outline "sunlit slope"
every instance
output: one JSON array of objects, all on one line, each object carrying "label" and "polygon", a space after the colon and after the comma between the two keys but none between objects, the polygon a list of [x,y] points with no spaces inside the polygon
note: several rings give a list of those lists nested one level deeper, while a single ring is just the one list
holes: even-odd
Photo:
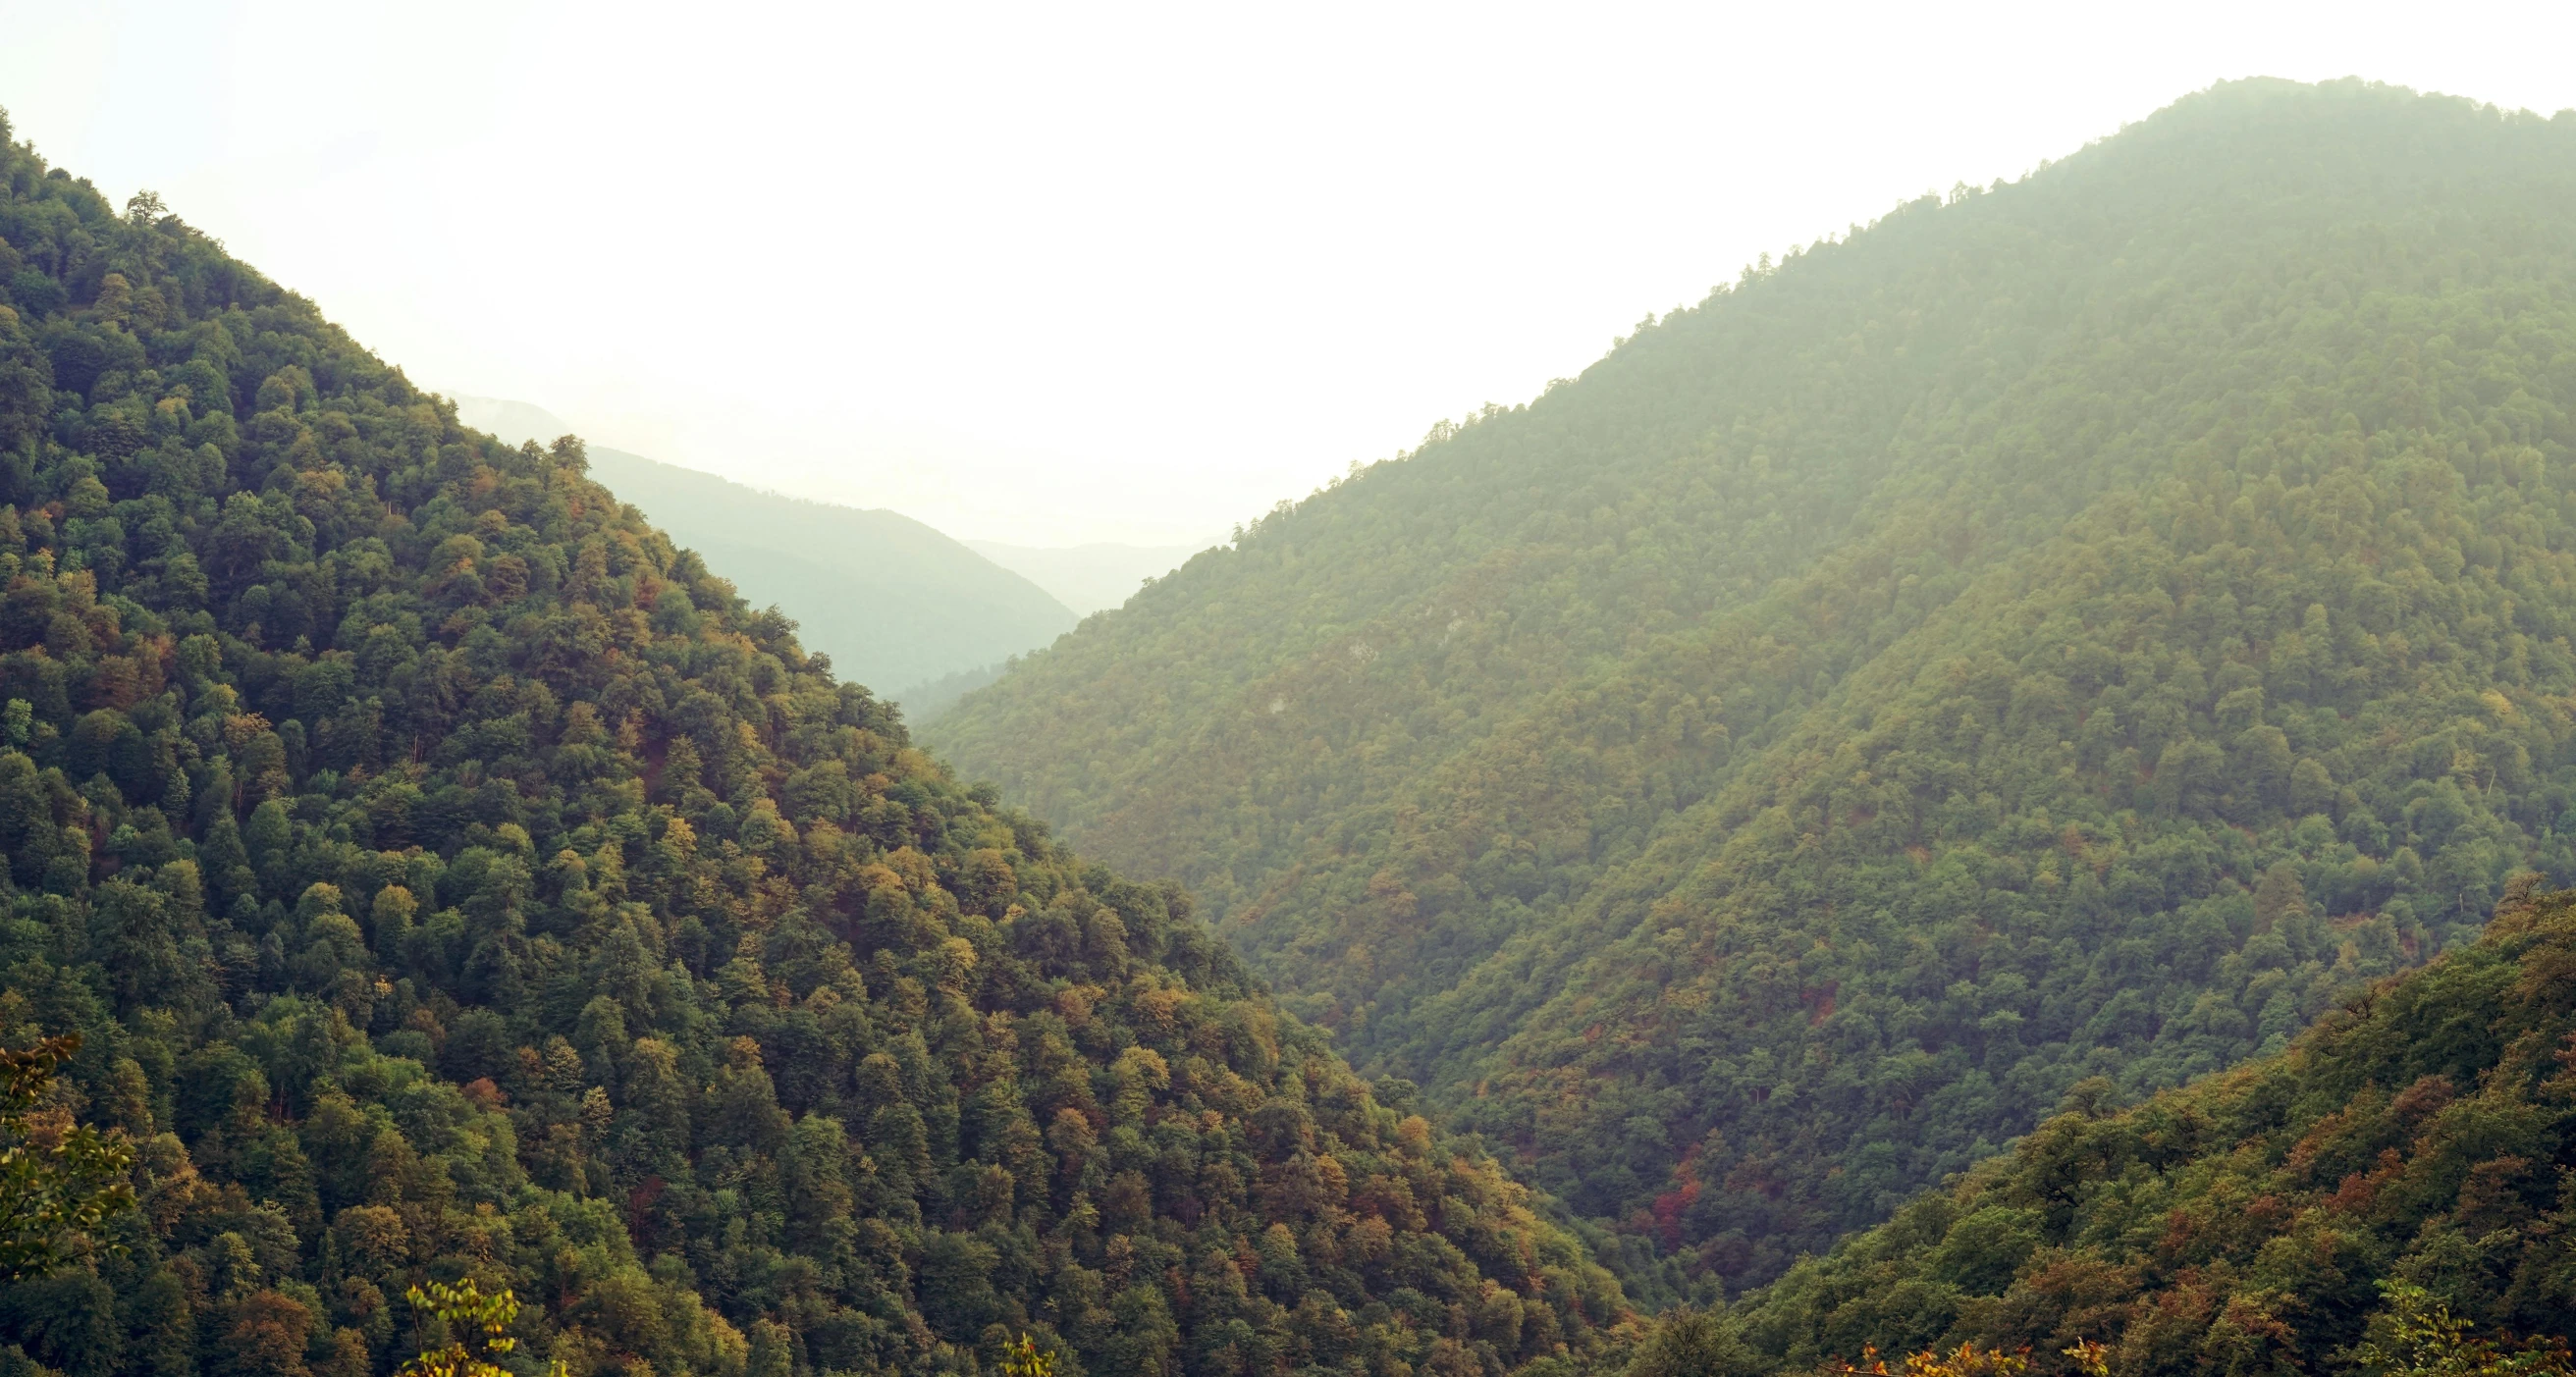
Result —
[{"label": "sunlit slope", "polygon": [[1536,1181],[1696,1267],[1757,1279],[2025,1129],[2075,1080],[2099,1071],[2143,1089],[2232,1062],[2296,1030],[2350,980],[2410,963],[2474,928],[2512,867],[2571,868],[2558,821],[2569,800],[2569,404],[2576,389],[2576,127],[2383,88],[2242,83],[2197,96],[2013,186],[1914,204],[1642,331],[1580,378],[1277,515],[966,701],[930,733],[968,771],[1030,800],[1092,850],[1193,884],[1260,970],[1363,1060],[1430,1081],[1437,1102],[1520,1152]]},{"label": "sunlit slope", "polygon": [[845,679],[607,486],[577,439],[515,448],[459,424],[452,409],[147,197],[122,213],[0,133],[0,1045],[82,1034],[47,1114],[75,1114],[133,1138],[138,1209],[107,1222],[59,1276],[10,1283],[0,1301],[0,1372],[389,1373],[428,1341],[399,1297],[422,1280],[466,1277],[519,1297],[517,1362],[593,1374],[986,1373],[1026,1334],[1068,1375],[1269,1371],[1562,1372],[1627,1313],[1619,1286],[1488,1157],[1411,1114],[1413,1086],[1360,1080],[1319,1032],[1284,1015],[1177,891],[1091,865],[914,746],[890,705]]},{"label": "sunlit slope", "polygon": [[2485,1335],[2566,1336],[2576,1321],[2567,1239],[2576,1218],[2561,1165],[2576,1148],[2576,903],[2561,893],[2506,903],[2486,939],[2332,1012],[2290,1050],[2117,1114],[2088,1091],[2011,1151],[1808,1264],[1726,1317],[1752,1370],[1810,1371],[1826,1356],[1975,1344],[2029,1355],[2040,1373],[2076,1372],[2063,1350],[2082,1340],[2106,1344],[2114,1372],[2338,1371],[2391,1308],[2382,1283],[2413,1283]]}]

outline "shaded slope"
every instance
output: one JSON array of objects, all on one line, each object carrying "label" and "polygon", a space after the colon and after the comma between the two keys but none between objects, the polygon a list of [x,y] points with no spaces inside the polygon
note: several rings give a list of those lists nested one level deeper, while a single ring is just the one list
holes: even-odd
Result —
[{"label": "shaded slope", "polygon": [[2558,824],[2569,799],[2571,390],[2576,390],[2576,127],[2381,88],[2244,83],[2201,95],[2017,185],[1913,206],[1649,328],[1572,382],[1274,517],[969,699],[929,735],[1109,856],[1195,885],[1257,967],[1366,1061],[1427,1079],[1450,1110],[1517,1148],[1537,1182],[1699,1268],[1756,1281],[2027,1128],[2076,1079],[2104,1071],[2147,1089],[2254,1054],[2331,1004],[2335,990],[2469,934],[2511,866],[2571,869]]},{"label": "shaded slope", "polygon": [[1381,1372],[1546,1368],[1581,1355],[1623,1310],[1618,1287],[1486,1160],[1443,1143],[1267,1001],[1178,895],[1089,866],[910,745],[900,720],[593,479],[579,441],[513,449],[475,432],[294,298],[140,197],[125,215],[0,132],[0,1040],[83,1032],[63,1106],[136,1137],[141,1207],[67,1273],[0,1294],[0,1366],[81,1372],[383,1373],[419,1338],[405,1288],[466,1273],[523,1298],[524,1355],[586,1373],[972,1372],[1025,1328],[1074,1372],[1173,1373],[1316,1364]]}]

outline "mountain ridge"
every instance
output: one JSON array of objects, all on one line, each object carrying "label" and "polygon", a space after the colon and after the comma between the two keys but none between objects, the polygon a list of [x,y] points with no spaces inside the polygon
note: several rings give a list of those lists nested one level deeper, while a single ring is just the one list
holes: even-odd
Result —
[{"label": "mountain ridge", "polygon": [[[776,493],[722,477],[601,446],[587,446],[588,459],[600,478],[688,547],[728,569],[748,598],[782,606],[843,672],[895,698],[945,676],[996,664],[1071,629],[1079,617],[1045,590],[932,527],[890,509],[854,507]],[[549,443],[572,429],[532,403],[460,397],[460,412],[493,422],[493,431],[510,443]]]},{"label": "mountain ridge", "polygon": [[2092,1073],[2147,1092],[2277,1046],[2346,987],[2468,938],[2516,865],[2567,878],[2569,537],[2568,236],[2576,125],[2369,85],[2241,82],[2198,95],[2017,183],[1921,200],[1642,329],[1571,385],[1477,419],[1255,527],[926,725],[924,738],[1120,864],[1185,881],[1292,1007],[1335,1028],[1359,1062],[1414,1077],[1546,1187],[1629,1239],[1632,1283],[1661,1264],[1749,1285],[1999,1147]]},{"label": "mountain ridge", "polygon": [[79,1033],[47,1106],[128,1138],[139,1205],[64,1243],[72,1266],[0,1289],[0,1369],[22,1372],[364,1377],[393,1370],[436,1329],[406,1298],[433,1280],[516,1293],[518,1355],[584,1376],[651,1371],[712,1377],[989,1371],[1019,1339],[1068,1376],[1271,1368],[1566,1374],[1632,1318],[1617,1282],[1488,1157],[1410,1112],[1410,1086],[1360,1080],[1320,1033],[1281,1013],[1172,886],[1137,885],[1079,857],[914,746],[898,711],[806,652],[777,608],[760,609],[594,479],[581,441],[503,445],[147,196],[119,211],[0,124],[0,1042]]}]

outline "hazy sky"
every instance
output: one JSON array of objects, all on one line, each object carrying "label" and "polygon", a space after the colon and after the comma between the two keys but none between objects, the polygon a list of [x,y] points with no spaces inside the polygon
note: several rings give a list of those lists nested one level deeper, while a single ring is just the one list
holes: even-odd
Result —
[{"label": "hazy sky", "polygon": [[2576,104],[2576,5],[2320,4],[1171,6],[749,5],[106,3],[0,0],[0,97],[22,137],[118,199],[145,186],[430,387],[539,402],[601,442],[799,493],[905,511],[959,535],[1038,544],[1207,537],[1346,468],[1411,446],[1432,422],[1581,371],[1643,315],[1698,300],[1752,257],[1872,218],[1920,191],[2019,175],[2219,78],[2364,76],[2548,111]]}]

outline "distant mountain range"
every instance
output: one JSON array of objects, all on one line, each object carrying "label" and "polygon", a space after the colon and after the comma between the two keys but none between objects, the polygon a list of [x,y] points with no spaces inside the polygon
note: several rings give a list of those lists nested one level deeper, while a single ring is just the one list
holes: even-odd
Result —
[{"label": "distant mountain range", "polygon": [[[730,578],[753,605],[775,605],[799,623],[805,643],[830,656],[838,673],[902,699],[917,686],[996,667],[1013,655],[1044,645],[1076,624],[1077,614],[1042,587],[921,522],[889,510],[853,508],[789,497],[603,446],[588,448],[593,471],[610,489]],[[509,442],[548,441],[575,428],[535,404],[459,396],[460,418]]]},{"label": "distant mountain range", "polygon": [[1026,576],[1082,616],[1122,606],[1148,578],[1156,578],[1179,567],[1198,551],[1219,543],[1215,538],[1195,544],[1156,546],[1097,543],[1057,548],[1033,547],[970,539],[961,543],[1003,567]]},{"label": "distant mountain range", "polygon": [[[900,513],[791,497],[595,444],[588,452],[601,481],[731,578],[754,605],[775,604],[799,623],[807,643],[831,656],[838,672],[889,693],[920,718],[997,676],[1009,657],[1044,646],[1085,615],[1119,606],[1148,579],[1174,569],[1204,545],[1142,546],[1100,542],[1056,549],[957,539]],[[456,395],[461,420],[511,443],[547,442],[578,429],[541,406],[523,401]]]}]

